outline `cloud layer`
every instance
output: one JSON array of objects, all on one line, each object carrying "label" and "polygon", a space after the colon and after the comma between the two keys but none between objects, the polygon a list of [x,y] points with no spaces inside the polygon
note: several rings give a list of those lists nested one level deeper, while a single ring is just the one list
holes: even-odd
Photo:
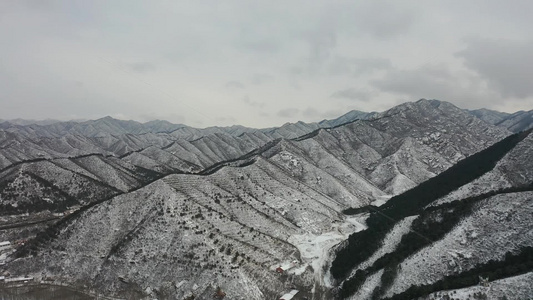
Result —
[{"label": "cloud layer", "polygon": [[0,4],[0,92],[0,118],[59,119],[96,118],[108,115],[143,121],[157,118],[197,126],[241,124],[256,127],[276,126],[289,121],[316,121],[342,114],[350,110],[379,111],[401,102],[427,98],[446,100],[464,108],[486,107],[510,112],[533,108],[533,40],[529,31],[533,24],[528,12],[533,9],[532,1],[506,2],[491,0],[421,2],[412,0],[402,1],[273,1],[253,2],[241,0],[189,2],[171,1],[155,4],[144,1],[29,1],[5,1]]}]

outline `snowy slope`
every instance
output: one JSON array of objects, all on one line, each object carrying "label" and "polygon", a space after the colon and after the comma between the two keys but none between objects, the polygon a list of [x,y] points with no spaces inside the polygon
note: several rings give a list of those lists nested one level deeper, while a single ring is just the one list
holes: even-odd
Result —
[{"label": "snowy slope", "polygon": [[[434,202],[425,209],[397,221],[380,243],[376,251],[365,261],[357,265],[343,282],[338,284],[347,290],[352,289],[349,295],[343,295],[351,299],[409,299],[414,292],[427,291],[436,288],[442,289],[443,285],[438,283],[490,264],[495,268],[495,262],[507,261],[510,255],[516,255],[533,245],[533,217],[533,193],[532,189],[533,177],[531,163],[532,135],[527,132],[516,136],[521,138],[495,165],[493,169]],[[473,292],[486,294],[484,290],[469,288],[464,291],[454,293],[446,291],[431,294],[427,299],[439,299],[447,295],[456,299],[456,294],[474,296]],[[527,290],[517,281],[509,280],[510,295],[523,295]],[[464,168],[456,170],[470,172]],[[494,295],[500,295],[500,291]]]},{"label": "snowy slope", "polygon": [[530,184],[533,177],[533,160],[530,158],[533,157],[533,135],[531,133],[503,158],[497,163],[494,169],[477,179],[468,184],[461,187],[435,202],[434,205],[461,199],[489,192],[490,191],[517,186],[521,186]]},{"label": "snowy slope", "polygon": [[531,216],[533,212],[533,192],[526,192],[494,196],[479,203],[474,213],[460,223],[448,234],[442,239],[405,260],[401,264],[395,280],[386,295],[390,296],[395,293],[405,290],[410,286],[421,282],[426,283],[431,283],[440,279],[444,276],[465,271],[480,263],[485,263],[491,260],[502,260],[508,251],[515,252],[521,247],[528,246],[533,246],[533,220]]}]

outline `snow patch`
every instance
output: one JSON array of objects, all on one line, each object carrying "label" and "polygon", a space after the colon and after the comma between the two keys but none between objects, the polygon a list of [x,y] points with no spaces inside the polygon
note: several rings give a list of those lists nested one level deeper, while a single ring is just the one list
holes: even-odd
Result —
[{"label": "snow patch", "polygon": [[[324,267],[330,261],[330,250],[339,243],[347,239],[350,234],[366,229],[366,226],[358,222],[355,217],[348,217],[341,223],[332,224],[331,230],[318,235],[312,233],[296,234],[290,236],[288,242],[292,244],[298,248],[303,263],[305,267],[310,266],[312,267],[317,281],[322,285],[324,285],[330,282],[323,273]],[[289,271],[291,273],[295,274],[303,268],[303,267]]]}]

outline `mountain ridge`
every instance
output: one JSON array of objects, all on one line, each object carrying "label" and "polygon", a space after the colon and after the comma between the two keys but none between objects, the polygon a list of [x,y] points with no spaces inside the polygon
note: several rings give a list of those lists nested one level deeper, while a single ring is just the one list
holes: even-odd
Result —
[{"label": "mountain ridge", "polygon": [[[327,128],[317,129],[297,138],[275,138],[281,131],[270,136],[262,132],[243,132],[236,135],[217,132],[190,141],[167,134],[125,134],[118,136],[106,134],[92,138],[69,134],[59,139],[48,137],[26,141],[27,135],[6,132],[20,140],[19,144],[6,143],[4,158],[17,153],[46,151],[39,161],[22,162],[18,166],[31,170],[78,201],[68,216],[52,222],[46,231],[30,231],[35,237],[8,259],[8,269],[13,273],[43,274],[60,282],[95,282],[93,287],[116,296],[125,295],[126,290],[135,291],[133,298],[158,295],[184,298],[193,294],[202,299],[214,292],[214,284],[223,286],[229,298],[244,294],[254,299],[274,297],[285,288],[288,277],[301,290],[308,291],[314,284],[316,296],[332,298],[327,277],[328,260],[335,246],[347,239],[349,234],[366,229],[363,219],[346,216],[341,212],[350,207],[363,207],[370,204],[380,205],[392,196],[407,190],[444,171],[461,159],[470,156],[511,133],[487,123],[450,104],[428,99],[401,105],[387,111]],[[94,181],[92,194],[102,193],[100,197],[79,197],[65,188],[74,171]],[[16,191],[21,182],[14,167],[6,166],[1,176],[0,183],[5,187],[0,193]],[[285,277],[276,275],[275,267],[296,260],[298,266]],[[79,153],[78,149],[85,149],[85,143],[97,151],[93,155],[69,157],[70,153]],[[161,271],[149,263],[155,259],[177,271]],[[41,205],[58,200],[44,193],[35,203]],[[105,194],[105,189],[98,188],[98,182],[113,188],[115,195]],[[18,227],[7,232],[11,237],[21,233]],[[172,279],[184,275],[189,278],[179,282]],[[69,188],[74,191],[78,185],[74,182]],[[35,187],[31,177],[25,181]],[[39,150],[31,150],[34,144]],[[57,266],[49,266],[52,260]]]}]

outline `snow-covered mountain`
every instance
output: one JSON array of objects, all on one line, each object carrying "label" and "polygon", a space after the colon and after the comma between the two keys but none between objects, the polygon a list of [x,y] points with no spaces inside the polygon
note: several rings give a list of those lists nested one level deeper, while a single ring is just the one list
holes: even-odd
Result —
[{"label": "snow-covered mountain", "polygon": [[[0,203],[6,208],[0,222],[0,238],[30,238],[28,242],[7,258],[8,263],[3,268],[13,274],[28,274],[127,299],[149,297],[183,299],[194,295],[198,299],[208,299],[221,287],[229,299],[274,299],[293,287],[300,290],[299,298],[329,299],[343,295],[359,298],[364,294],[387,297],[402,293],[422,280],[382,282],[391,272],[381,257],[403,246],[403,237],[422,221],[439,227],[435,221],[451,209],[464,209],[459,203],[473,203],[470,223],[476,233],[489,239],[502,236],[487,221],[498,208],[500,201],[516,201],[512,213],[522,222],[507,221],[505,235],[515,231],[513,224],[518,224],[517,236],[532,228],[525,218],[528,212],[515,211],[530,204],[528,192],[512,190],[531,181],[530,165],[517,163],[532,156],[528,148],[532,139],[526,136],[478,179],[462,184],[458,190],[417,208],[416,213],[402,216],[364,261],[346,269],[343,274],[329,269],[332,255],[336,253],[335,266],[343,256],[339,254],[359,234],[373,230],[373,222],[367,223],[368,213],[349,215],[342,212],[350,208],[373,211],[381,204],[385,210],[396,206],[403,192],[414,190],[456,167],[488,147],[500,147],[500,141],[511,134],[507,129],[495,126],[449,103],[425,99],[403,104],[381,113],[351,112],[335,120],[311,124],[301,122],[267,130],[250,130],[243,127],[220,128],[208,133],[184,126],[169,132],[170,124],[158,122],[150,125],[168,132],[142,132],[147,124],[114,122],[111,118],[100,119],[98,125],[64,133],[63,129],[52,131],[40,126],[12,126],[1,131]],[[31,231],[5,225],[15,217],[6,215],[33,212],[29,216],[47,216],[48,210],[66,214],[61,219],[41,218],[48,227],[40,233],[33,220]],[[441,257],[448,246],[446,237],[434,240],[442,244],[420,257],[414,252],[405,257],[405,276],[413,276],[409,270],[424,270],[419,262],[429,256]],[[444,272],[436,262],[427,268],[427,285],[469,268],[459,264],[455,271]],[[347,288],[358,268],[369,272],[362,289],[350,288],[353,293],[344,293],[335,286]],[[510,189],[485,198],[471,192],[488,193],[496,186]],[[468,266],[502,257],[501,253],[468,262]],[[475,246],[457,253],[475,253]],[[484,237],[478,247],[489,247]],[[478,203],[468,199],[479,196]],[[275,271],[279,267],[287,269],[280,273]]]},{"label": "snow-covered mountain", "polygon": [[468,112],[482,120],[488,123],[495,125],[501,122],[511,115],[508,113],[491,110],[483,108],[481,109],[473,110],[469,110]]},{"label": "snow-covered mountain", "polygon": [[[21,120],[7,121],[0,124],[0,168],[5,168],[13,164],[42,159],[69,158],[92,154],[101,154],[107,156],[124,156],[135,152],[139,153],[148,148],[155,147],[164,149],[174,147],[173,152],[175,157],[190,157],[193,164],[182,163],[179,170],[187,170],[195,164],[197,169],[222,160],[235,158],[262,145],[267,142],[277,138],[295,138],[309,133],[319,128],[331,127],[350,122],[371,114],[352,111],[336,119],[323,121],[319,123],[288,123],[280,127],[261,129],[254,129],[236,125],[228,127],[211,127],[200,129],[159,120],[142,123],[134,121],[126,121],[105,117],[100,119],[81,122],[56,122],[46,125],[39,122]],[[235,147],[241,149],[235,153],[227,153],[220,157],[203,149],[193,150],[205,143],[229,143],[231,147]],[[145,164],[154,164],[148,160]],[[200,156],[195,159],[190,156]]]},{"label": "snow-covered mountain", "polygon": [[485,122],[504,128],[505,128],[515,133],[533,128],[533,110],[527,111],[519,111],[512,114],[506,113],[485,109],[480,109],[476,110],[468,111]]},{"label": "snow-covered mountain", "polygon": [[533,128],[533,110],[528,111],[520,111],[512,114],[495,125],[506,128],[514,132],[517,132]]},{"label": "snow-covered mountain", "polygon": [[[308,184],[314,184],[320,178],[322,192],[331,196],[335,194],[348,206],[372,203],[377,196],[384,197],[402,192],[441,172],[459,160],[482,149],[507,135],[506,131],[489,125],[448,103],[429,100],[422,100],[415,103],[407,103],[384,112],[374,114],[367,120],[358,120],[327,129],[318,128],[310,133],[304,130],[298,131],[305,134],[295,139],[274,139],[286,130],[281,127],[270,135],[260,131],[243,133],[238,136],[221,133],[210,134],[191,141],[184,139],[172,139],[170,134],[125,134],[116,136],[106,133],[96,137],[69,134],[56,138],[23,136],[29,132],[4,132],[0,154],[4,174],[0,179],[7,189],[0,189],[0,194],[6,199],[16,198],[24,190],[10,191],[18,184],[16,174],[33,174],[56,186],[62,186],[58,182],[69,182],[74,178],[87,178],[100,184],[87,186],[106,186],[125,192],[172,173],[197,173],[211,167],[238,159],[269,144],[273,145],[267,154],[272,157],[281,154],[301,163],[292,166],[279,158],[280,167]],[[25,203],[44,209],[55,201],[56,197],[31,193],[33,201]],[[90,192],[84,200],[75,193],[64,191],[79,203],[87,203],[97,201]],[[3,210],[24,212],[25,206]],[[5,206],[13,203],[3,199],[0,204]]]},{"label": "snow-covered mountain", "polygon": [[63,122],[55,120],[46,120],[40,121],[19,119],[7,120],[0,120],[0,129],[11,132],[17,132],[27,137],[61,137],[67,135],[83,136],[89,138],[102,136],[118,136],[128,134],[138,135],[150,133],[157,134],[169,134],[171,138],[177,138],[191,141],[207,135],[218,134],[228,134],[234,136],[238,136],[250,132],[262,132],[266,133],[274,138],[282,137],[287,138],[293,138],[310,132],[318,128],[333,127],[359,119],[363,119],[372,114],[358,111],[351,111],[335,119],[326,120],[316,123],[308,123],[302,122],[292,123],[288,123],[280,127],[260,129],[250,128],[238,125],[223,127],[214,126],[201,129],[188,126],[181,124],[174,124],[164,120],[155,120],[142,123],[130,120],[120,120],[107,116],[96,120],[80,121],[71,121]]}]

